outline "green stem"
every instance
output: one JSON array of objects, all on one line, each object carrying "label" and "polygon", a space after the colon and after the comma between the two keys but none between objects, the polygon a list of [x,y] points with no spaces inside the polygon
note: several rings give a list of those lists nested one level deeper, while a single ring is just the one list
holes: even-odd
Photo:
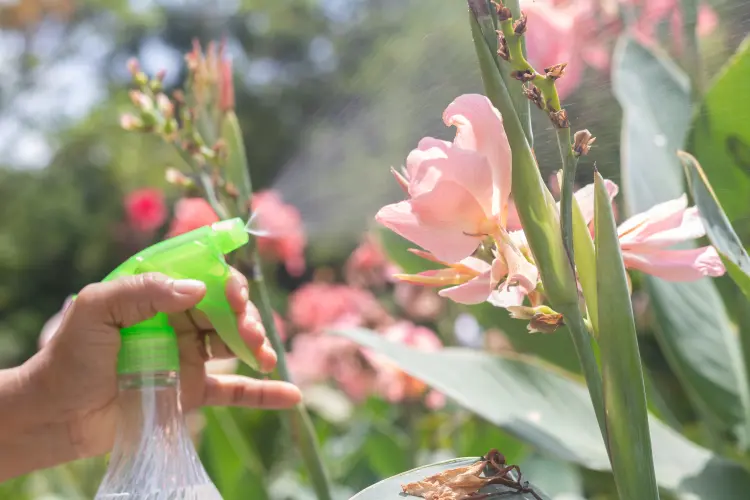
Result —
[{"label": "green stem", "polygon": [[569,330],[581,365],[603,439],[609,454],[609,442],[607,438],[606,423],[604,412],[603,385],[601,373],[597,362],[591,342],[592,338],[577,304],[564,307],[555,307],[559,312],[563,314],[565,323]]},{"label": "green stem", "polygon": [[578,160],[578,156],[573,152],[571,141],[570,128],[557,128],[557,134],[559,150],[563,165],[563,179],[561,187],[561,200],[560,204],[561,228],[564,244],[572,267],[574,268],[574,247],[573,243],[572,208],[575,178]]},{"label": "green stem", "polygon": [[[290,417],[293,436],[308,470],[313,487],[319,500],[332,500],[330,481],[328,474],[323,462],[320,449],[315,431],[308,413],[303,403],[299,403],[291,410]],[[251,254],[251,260],[253,267],[251,279],[251,286],[264,328],[278,358],[275,377],[291,383],[291,377],[287,365],[284,346],[275,324],[270,298],[260,267],[257,249],[253,247]]]},{"label": "green stem", "polygon": [[[555,84],[555,80],[537,72],[525,58],[524,36],[515,33],[512,19],[499,22],[508,47],[509,62],[514,72],[529,75],[530,83],[536,86],[541,93],[541,107],[551,116],[561,110],[561,104]],[[574,257],[572,219],[572,198],[578,157],[573,153],[569,126],[565,118],[565,123],[552,119],[553,124],[556,129],[559,148],[563,167],[563,182],[561,188],[561,200],[560,207],[563,242],[572,268]],[[513,17],[518,18],[517,14],[513,11]]]},{"label": "green stem", "polygon": [[698,4],[697,0],[681,0],[683,23],[683,35],[685,40],[684,51],[684,63],[691,82],[691,93],[694,101],[699,102],[703,91],[702,69],[697,32],[697,24]]}]

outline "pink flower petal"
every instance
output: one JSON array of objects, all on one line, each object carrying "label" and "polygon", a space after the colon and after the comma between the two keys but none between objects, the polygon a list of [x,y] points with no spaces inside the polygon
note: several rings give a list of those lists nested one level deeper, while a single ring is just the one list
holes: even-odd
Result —
[{"label": "pink flower petal", "polygon": [[516,287],[505,288],[493,291],[486,301],[496,307],[507,308],[507,307],[523,305],[526,294],[521,287],[515,286]]},{"label": "pink flower petal", "polygon": [[461,186],[451,182],[443,182],[430,192],[411,200],[385,206],[376,214],[376,220],[386,227],[430,252],[441,261],[455,262],[472,254],[480,242],[480,237],[468,235],[477,233],[480,229],[479,225],[484,218],[484,213],[474,197]]},{"label": "pink flower petal", "polygon": [[[591,224],[594,220],[595,208],[595,198],[594,183],[591,183],[576,191],[574,195],[585,221],[587,225]],[[613,202],[619,191],[619,187],[613,182],[605,178],[605,187],[608,193],[611,202]],[[559,212],[560,205],[558,202],[557,207]]]},{"label": "pink flower petal", "polygon": [[511,188],[511,152],[509,143],[504,129],[502,116],[486,96],[475,94],[467,94],[457,97],[444,111],[443,120],[446,125],[458,127],[454,143],[459,148],[478,152],[486,159],[490,166],[493,191],[491,213],[495,215],[500,214],[507,204]]},{"label": "pink flower petal", "polygon": [[470,305],[474,304],[478,304],[486,301],[492,290],[490,272],[488,271],[481,275],[463,284],[441,290],[437,293],[441,296],[452,300],[457,303]]},{"label": "pink flower petal", "polygon": [[663,247],[676,243],[702,237],[706,232],[696,208],[687,209],[687,197],[683,193],[682,197],[656,205],[647,211],[632,217],[623,223],[618,230],[623,251],[642,247]]},{"label": "pink flower petal", "polygon": [[714,277],[724,275],[725,269],[714,247],[702,247],[697,249],[679,250],[663,250],[655,249],[634,253],[623,251],[623,257],[626,267],[638,270],[648,274],[656,276],[669,281],[693,281],[707,276]]},{"label": "pink flower petal", "polygon": [[527,293],[531,293],[536,288],[539,277],[538,269],[523,256],[509,246],[505,246],[501,250],[506,262],[508,269],[508,273],[505,286],[518,286]]}]

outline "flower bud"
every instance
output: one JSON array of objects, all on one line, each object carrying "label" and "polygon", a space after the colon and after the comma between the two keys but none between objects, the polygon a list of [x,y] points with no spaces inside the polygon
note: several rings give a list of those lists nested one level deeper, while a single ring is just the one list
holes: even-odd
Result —
[{"label": "flower bud", "polygon": [[120,124],[123,129],[129,131],[135,131],[143,129],[143,122],[139,119],[131,114],[123,114],[120,118]]},{"label": "flower bud", "polygon": [[130,58],[127,62],[127,66],[128,70],[133,77],[135,77],[140,71],[140,66],[138,60],[135,58]]},{"label": "flower bud", "polygon": [[168,120],[174,116],[174,107],[172,103],[166,95],[161,93],[156,96],[156,102],[157,108],[164,118]]},{"label": "flower bud", "polygon": [[165,179],[168,183],[179,186],[184,187],[189,187],[193,185],[193,181],[187,176],[178,170],[170,167],[166,170],[165,175]]},{"label": "flower bud", "polygon": [[141,92],[136,90],[132,90],[128,93],[133,104],[140,110],[144,112],[152,111],[154,107],[152,99]]}]

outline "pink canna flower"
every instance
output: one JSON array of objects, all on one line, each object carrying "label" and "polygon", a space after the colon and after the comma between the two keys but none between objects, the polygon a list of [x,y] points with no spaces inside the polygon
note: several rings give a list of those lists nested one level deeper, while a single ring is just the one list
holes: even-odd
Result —
[{"label": "pink canna flower", "polygon": [[175,207],[175,212],[168,232],[167,237],[174,237],[216,222],[220,220],[213,209],[207,201],[202,198],[195,197],[193,198],[184,198],[178,201]]},{"label": "pink canna flower", "polygon": [[429,137],[424,138],[408,157],[405,174],[394,173],[410,198],[404,201],[383,207],[376,216],[376,220],[398,234],[422,247],[444,262],[456,262],[472,254],[485,236],[495,234],[504,226],[507,214],[507,206],[511,185],[511,151],[503,126],[502,117],[485,96],[474,94],[461,95],[447,107],[443,115],[443,122],[448,126],[456,125],[457,133],[452,143]]},{"label": "pink canna flower", "polygon": [[251,201],[253,214],[257,213],[259,229],[268,235],[258,237],[257,241],[259,252],[266,258],[273,258],[283,262],[290,275],[299,276],[305,271],[305,263],[304,250],[307,243],[300,214],[294,206],[284,203],[278,192],[271,190],[254,193]]},{"label": "pink canna flower", "polygon": [[632,217],[619,226],[618,231],[625,266],[671,281],[692,281],[707,276],[716,277],[725,274],[725,269],[714,247],[710,246],[691,249],[669,249],[672,245],[704,236],[706,232],[697,208],[687,206],[687,196],[683,195],[677,199],[658,204],[647,211]]},{"label": "pink canna flower", "polygon": [[150,232],[155,230],[163,225],[167,217],[167,210],[163,194],[159,189],[145,188],[130,192],[125,199],[125,208],[128,222],[132,228],[140,232]]},{"label": "pink canna flower", "polygon": [[[712,246],[689,249],[671,249],[672,245],[699,238],[705,235],[705,228],[701,220],[697,207],[687,207],[687,196],[683,194],[680,198],[658,204],[647,211],[633,216],[618,226],[618,235],[624,261],[626,268],[638,270],[671,281],[692,281],[707,276],[716,277],[724,274],[725,269],[717,252]],[[593,183],[576,192],[576,198],[593,235],[594,207]],[[606,187],[612,201],[618,192],[618,185],[606,179]]]}]

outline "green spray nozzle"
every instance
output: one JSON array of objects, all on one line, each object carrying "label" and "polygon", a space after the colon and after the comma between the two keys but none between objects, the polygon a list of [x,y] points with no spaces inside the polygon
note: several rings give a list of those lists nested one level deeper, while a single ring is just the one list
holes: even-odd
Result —
[{"label": "green spray nozzle", "polygon": [[[104,282],[124,276],[153,272],[161,273],[175,279],[194,279],[204,282],[207,290],[205,296],[196,307],[207,316],[220,337],[238,358],[254,369],[258,368],[257,362],[239,334],[235,315],[226,298],[226,287],[231,271],[223,256],[248,243],[249,239],[244,223],[239,217],[215,223],[160,242],[143,250],[126,261],[106,277]],[[153,318],[121,330],[122,344],[118,361],[118,373],[130,373],[148,371],[179,371],[179,355],[174,331],[170,325],[166,314],[158,313]]]}]

